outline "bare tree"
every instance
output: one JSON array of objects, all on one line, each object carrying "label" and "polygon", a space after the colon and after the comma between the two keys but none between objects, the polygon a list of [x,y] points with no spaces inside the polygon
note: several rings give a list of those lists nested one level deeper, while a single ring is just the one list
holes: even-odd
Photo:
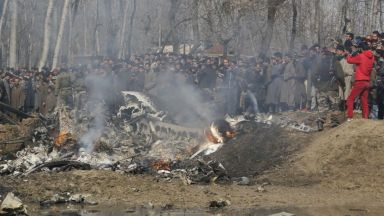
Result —
[{"label": "bare tree", "polygon": [[16,68],[17,64],[17,52],[16,54],[17,48],[17,33],[18,11],[18,2],[19,1],[15,0],[12,3],[12,11],[11,30],[10,42],[9,61],[9,66],[13,68]]},{"label": "bare tree", "polygon": [[295,42],[297,31],[297,7],[296,0],[292,0],[292,28],[290,44],[290,50],[293,50],[294,48]]},{"label": "bare tree", "polygon": [[133,0],[133,9],[131,14],[130,21],[128,37],[127,45],[128,51],[128,56],[131,56],[132,50],[131,44],[132,40],[132,36],[134,24],[134,21],[137,8],[137,0]]},{"label": "bare tree", "polygon": [[51,33],[51,18],[54,4],[54,0],[49,0],[48,3],[47,11],[45,19],[44,30],[43,49],[41,53],[41,57],[38,66],[38,70],[41,71],[41,70],[45,65],[47,60],[49,48]]},{"label": "bare tree", "polygon": [[64,5],[62,12],[60,24],[59,30],[55,47],[52,66],[53,69],[57,68],[60,54],[61,45],[64,33],[65,23],[66,23],[69,6],[70,0],[65,0]]},{"label": "bare tree", "polygon": [[129,2],[127,1],[126,0],[125,5],[124,14],[122,26],[120,34],[119,52],[118,56],[120,60],[121,59],[124,57],[125,49],[125,39],[126,25],[128,13],[129,6]]},{"label": "bare tree", "polygon": [[272,41],[272,38],[274,27],[276,20],[276,14],[279,6],[284,3],[285,0],[268,0],[267,3],[267,20],[266,24],[267,26],[265,31],[262,36],[261,42],[260,53],[266,54],[264,53],[268,52],[270,45]]},{"label": "bare tree", "polygon": [[322,0],[316,0],[315,3],[315,17],[317,29],[317,43],[320,44],[321,44],[321,39],[322,23],[321,12],[320,1]]},{"label": "bare tree", "polygon": [[199,48],[200,44],[200,39],[199,20],[199,0],[193,0],[192,3],[192,22],[193,40],[193,47],[191,51],[193,53]]},{"label": "bare tree", "polygon": [[[170,0],[171,5],[169,13],[169,23],[171,27],[176,26],[176,15],[180,6],[181,2],[180,0]],[[170,31],[173,48],[173,52],[175,53],[179,53],[179,46],[180,42],[179,40],[178,33],[177,29],[171,29]]]},{"label": "bare tree", "polygon": [[3,25],[6,14],[7,9],[8,5],[8,2],[10,1],[6,0],[5,0],[3,4],[2,12],[0,20],[0,40],[1,42],[1,37],[2,33]]}]

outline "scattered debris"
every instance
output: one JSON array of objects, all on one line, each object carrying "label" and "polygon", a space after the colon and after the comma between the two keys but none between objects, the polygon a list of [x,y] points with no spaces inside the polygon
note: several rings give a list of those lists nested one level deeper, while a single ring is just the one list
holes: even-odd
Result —
[{"label": "scattered debris", "polygon": [[162,205],[161,208],[163,210],[172,210],[174,206],[173,204],[169,203]]},{"label": "scattered debris", "polygon": [[89,164],[80,162],[78,161],[64,160],[59,160],[57,161],[51,161],[37,166],[29,170],[23,174],[24,176],[36,171],[42,170],[42,169],[46,168],[50,170],[61,171],[71,170],[71,169],[90,170],[91,168],[91,166]]},{"label": "scattered debris", "polygon": [[270,115],[258,114],[257,116],[256,114],[254,121],[258,123],[264,124],[268,126],[275,125],[277,125],[284,128],[289,128],[298,131],[306,133],[318,131],[303,122],[299,122],[285,116],[276,116]]},{"label": "scattered debris", "polygon": [[265,186],[261,185],[257,187],[256,192],[262,192],[260,193],[267,192],[267,190],[263,187]]},{"label": "scattered debris", "polygon": [[209,206],[211,208],[222,208],[228,206],[232,205],[230,204],[232,203],[228,200],[218,199],[220,200],[216,200],[210,201]]},{"label": "scattered debris", "polygon": [[247,177],[241,177],[237,179],[234,179],[234,183],[236,183],[238,185],[250,185],[250,179]]},{"label": "scattered debris", "polygon": [[7,194],[0,207],[0,215],[28,215],[27,212],[26,207],[19,198],[15,196],[12,192],[11,192]]},{"label": "scattered debris", "polygon": [[47,207],[56,204],[82,204],[93,205],[97,205],[98,203],[91,198],[90,195],[76,194],[72,194],[68,192],[66,193],[56,194],[48,200],[41,201],[40,204],[42,206]]}]

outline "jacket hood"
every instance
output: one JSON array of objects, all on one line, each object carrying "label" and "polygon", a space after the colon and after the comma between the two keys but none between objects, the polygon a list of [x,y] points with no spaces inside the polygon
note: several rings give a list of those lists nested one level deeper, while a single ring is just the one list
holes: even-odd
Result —
[{"label": "jacket hood", "polygon": [[365,50],[367,51],[363,51],[362,54],[369,58],[373,58],[374,56],[373,52],[370,50]]}]

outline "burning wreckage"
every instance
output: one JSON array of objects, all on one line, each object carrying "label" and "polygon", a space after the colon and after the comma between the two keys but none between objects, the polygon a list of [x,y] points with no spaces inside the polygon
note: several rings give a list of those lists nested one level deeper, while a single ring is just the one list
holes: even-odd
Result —
[{"label": "burning wreckage", "polygon": [[100,112],[90,112],[86,107],[82,109],[69,109],[65,106],[59,106],[51,116],[39,116],[32,134],[31,144],[16,153],[13,158],[4,156],[0,165],[0,175],[26,176],[37,171],[55,172],[73,169],[108,169],[125,173],[138,173],[149,172],[154,173],[158,176],[167,178],[178,177],[186,184],[201,182],[209,182],[219,179],[229,180],[225,169],[220,162],[212,160],[207,162],[200,156],[212,154],[222,147],[229,140],[235,138],[236,134],[241,131],[243,122],[252,122],[266,126],[275,124],[304,132],[314,131],[310,127],[285,118],[278,118],[270,116],[258,115],[248,118],[242,116],[232,117],[228,116],[224,119],[214,121],[205,129],[187,127],[173,123],[173,119],[164,112],[160,110],[150,98],[145,93],[127,91],[122,92],[123,104],[119,109],[117,113],[111,117],[104,116],[106,112],[101,105],[96,107]]}]

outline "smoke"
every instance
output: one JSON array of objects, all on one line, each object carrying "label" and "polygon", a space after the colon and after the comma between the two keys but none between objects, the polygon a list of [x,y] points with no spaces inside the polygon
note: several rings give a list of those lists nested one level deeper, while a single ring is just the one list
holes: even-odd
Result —
[{"label": "smoke", "polygon": [[197,127],[205,125],[215,118],[213,110],[205,100],[202,91],[192,84],[188,83],[191,79],[187,73],[179,73],[172,69],[165,71],[161,71],[156,82],[156,98],[159,102],[160,108],[167,112],[167,116],[171,116],[172,120],[181,125]]},{"label": "smoke", "polygon": [[250,99],[253,106],[253,111],[256,113],[254,114],[259,114],[259,109],[257,99],[255,95],[250,91],[248,89],[247,93]]},{"label": "smoke", "polygon": [[112,80],[110,80],[106,74],[94,73],[96,74],[88,74],[85,79],[85,85],[87,89],[88,95],[88,100],[86,106],[86,110],[88,114],[88,130],[85,134],[81,136],[80,141],[80,145],[84,148],[87,153],[91,153],[93,151],[96,141],[100,138],[103,133],[106,123],[106,118],[108,111],[108,105],[110,104],[112,96],[111,93]]}]

